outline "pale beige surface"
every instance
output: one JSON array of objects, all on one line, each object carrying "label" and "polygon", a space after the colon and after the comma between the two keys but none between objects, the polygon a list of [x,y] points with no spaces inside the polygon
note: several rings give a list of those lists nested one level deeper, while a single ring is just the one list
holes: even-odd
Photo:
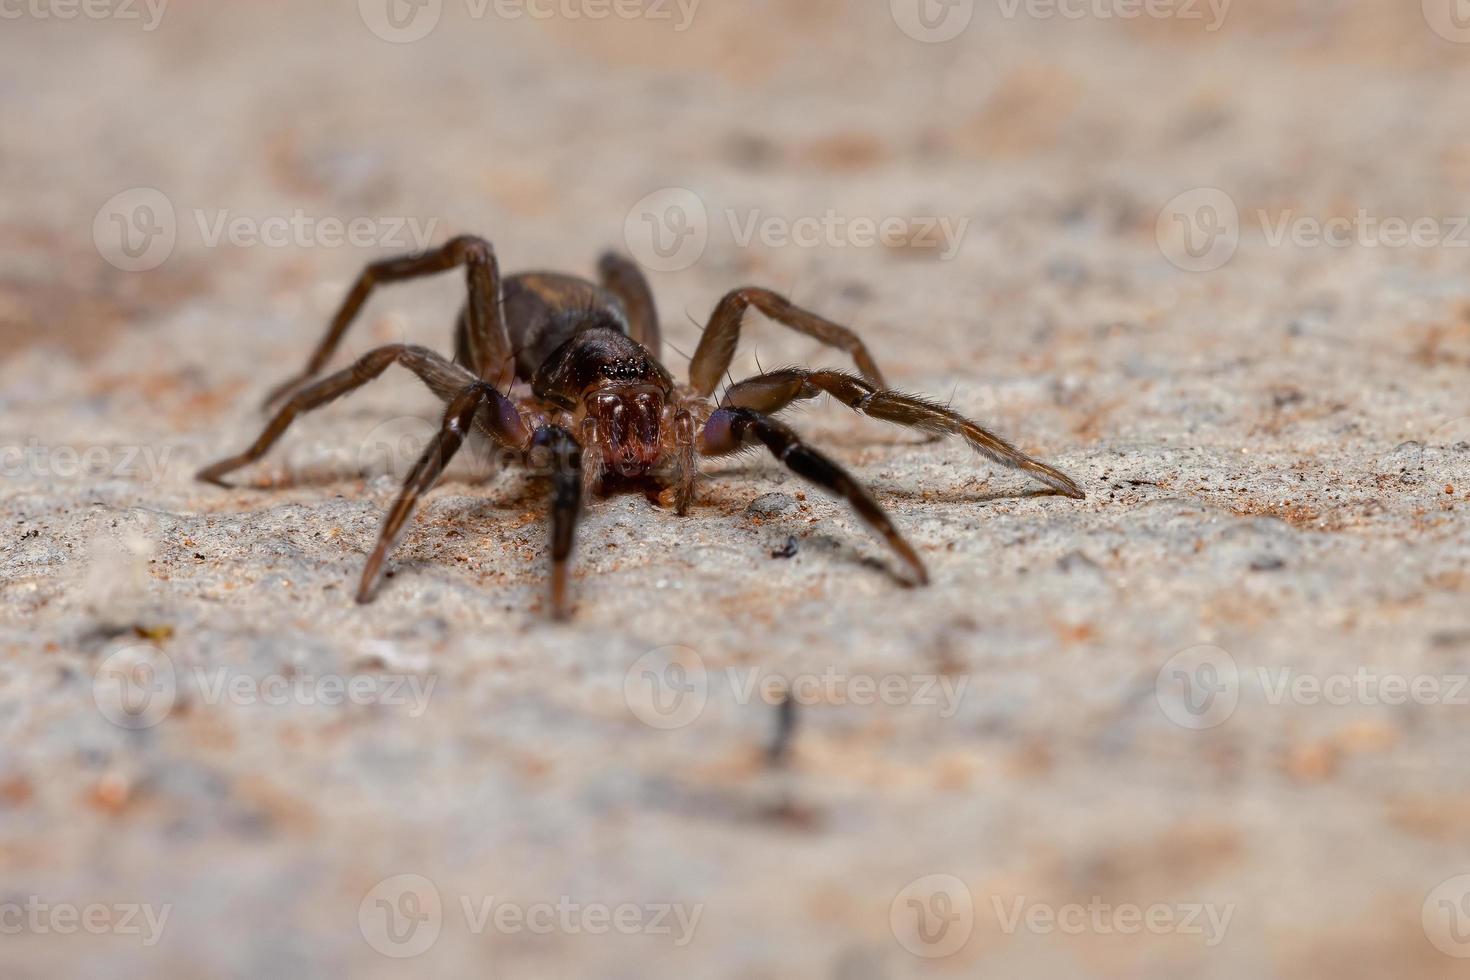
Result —
[{"label": "pale beige surface", "polygon": [[[928,45],[905,36],[884,4],[703,2],[686,32],[666,22],[474,19],[453,2],[425,40],[393,45],[372,36],[354,5],[174,3],[153,32],[132,21],[0,21],[0,446],[10,452],[0,491],[0,903],[170,907],[159,943],[25,926],[0,940],[6,976],[732,976],[1452,977],[1465,974],[1446,917],[1470,864],[1464,675],[1470,672],[1470,248],[1272,246],[1278,215],[1431,218],[1448,237],[1470,207],[1467,46],[1438,37],[1416,3],[1238,1],[1217,32],[1188,20],[1042,20],[984,1],[958,40]],[[390,248],[207,244],[218,217],[411,218],[492,238],[506,267],[589,270],[645,196],[673,186],[697,191],[711,219],[708,249],[688,270],[653,275],[668,338],[683,351],[724,289],[765,283],[862,330],[892,380],[984,418],[1085,483],[1085,503],[1044,495],[949,444],[925,442],[826,406],[794,422],[869,482],[931,564],[932,588],[903,590],[882,551],[841,508],[759,458],[718,465],[684,521],[628,497],[593,505],[580,530],[574,623],[546,625],[540,488],[515,473],[481,482],[463,465],[406,535],[379,601],[360,609],[350,593],[394,486],[371,447],[420,435],[434,402],[408,379],[387,380],[306,422],[234,492],[193,484],[193,469],[255,434],[260,393],[301,361],[357,268]],[[792,220],[832,212],[846,219],[938,216],[970,222],[952,261],[921,247],[740,245],[725,214]],[[478,928],[464,915],[490,896],[516,907],[677,903],[700,914],[691,938]],[[1222,269],[1186,274],[1165,259],[1155,220],[1175,195],[1213,186],[1243,214],[1241,249]],[[152,187],[174,208],[177,247],[155,270],[125,273],[99,258],[93,222],[112,196]],[[640,656],[671,644],[692,648],[707,672],[709,703],[689,725],[665,731],[643,724],[624,698]],[[948,958],[917,958],[898,939],[909,882],[935,873],[959,879],[974,905],[973,935]],[[448,277],[379,296],[347,349],[406,338],[446,349],[461,284]],[[416,960],[385,957],[369,942],[379,881],[423,875],[442,900],[439,939]],[[1238,707],[1221,725],[1192,731],[1157,677],[1173,655],[1207,643],[1238,670]],[[172,712],[140,732],[107,721],[113,689],[93,675],[135,654],[143,633],[154,637],[178,680]],[[331,681],[389,675],[421,685],[427,704],[318,705],[296,688],[277,706],[208,692],[222,678]],[[786,771],[761,766],[776,713],[730,686],[754,673],[845,678],[803,709]],[[958,706],[834,703],[883,678],[964,684]],[[1196,904],[1231,918],[1218,943],[1192,926],[1125,935],[1117,908],[1185,917]],[[739,368],[836,358],[758,322]],[[1041,916],[1096,902],[1116,911],[1071,932],[1007,923],[1018,903]],[[1282,676],[1326,680],[1365,675],[1339,704],[1273,692]],[[1435,704],[1383,704],[1394,677],[1433,686]],[[67,475],[69,454],[91,450],[102,474]]]}]

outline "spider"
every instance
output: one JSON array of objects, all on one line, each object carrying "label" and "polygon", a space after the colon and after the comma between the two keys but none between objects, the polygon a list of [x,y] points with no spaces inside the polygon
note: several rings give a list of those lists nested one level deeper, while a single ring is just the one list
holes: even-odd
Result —
[{"label": "spider", "polygon": [[[871,494],[841,466],[811,446],[775,415],[795,402],[829,394],[863,415],[941,435],[957,435],[995,463],[1022,470],[1065,496],[1082,500],[1084,493],[1071,478],[939,403],[889,389],[870,352],[855,333],[760,287],[733,289],[719,301],[690,360],[688,384],[678,384],[660,361],[660,329],[651,289],[637,264],[612,252],[599,260],[599,282],[547,271],[501,276],[493,247],[483,238],[461,235],[432,250],[368,264],[349,291],[303,371],[271,391],[264,407],[281,406],[249,449],[200,470],[198,479],[225,486],[224,476],[263,457],[297,417],[358,389],[395,363],[415,373],[447,406],[439,430],[413,467],[387,515],[361,578],[356,600],[371,602],[385,562],[417,502],[435,484],[470,432],[477,432],[526,463],[550,463],[550,613],[558,619],[568,616],[567,565],[584,496],[639,491],[683,516],[695,496],[699,456],[726,456],[763,446],[796,475],[844,499],[907,566],[916,585],[928,584],[926,566]],[[395,343],[371,350],[346,369],[316,380],[376,285],[422,277],[460,267],[465,270],[469,295],[458,317],[453,361],[422,346]],[[859,373],[791,367],[768,372],[728,385],[717,403],[710,399],[735,354],[744,314],[750,306],[784,326],[851,354]]]}]

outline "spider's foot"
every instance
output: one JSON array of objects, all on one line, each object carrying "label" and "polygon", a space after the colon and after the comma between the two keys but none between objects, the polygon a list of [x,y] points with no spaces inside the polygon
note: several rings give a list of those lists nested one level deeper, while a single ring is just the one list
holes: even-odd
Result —
[{"label": "spider's foot", "polygon": [[674,511],[678,516],[686,516],[693,497],[693,487],[671,486],[661,490],[658,494],[655,503],[661,508]]},{"label": "spider's foot", "polygon": [[201,469],[195,475],[196,480],[214,485],[223,488],[229,489],[233,486],[224,480],[225,476],[238,467],[235,459],[226,459]]},{"label": "spider's foot", "polygon": [[1035,478],[1053,489],[1058,493],[1072,499],[1085,499],[1086,494],[1073,479],[1056,469],[1046,464],[1029,459],[1028,464],[1022,466]]}]

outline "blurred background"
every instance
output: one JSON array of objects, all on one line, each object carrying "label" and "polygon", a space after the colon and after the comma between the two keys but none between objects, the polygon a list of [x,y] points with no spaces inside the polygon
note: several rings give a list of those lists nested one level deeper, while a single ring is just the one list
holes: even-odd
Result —
[{"label": "blurred background", "polygon": [[[1470,657],[1470,133],[1470,8],[1459,0],[277,0],[0,0],[0,923],[7,976],[731,976],[1452,977],[1470,955],[1470,786],[1462,762]],[[871,485],[929,562],[935,585],[906,591],[860,523],[762,457],[717,463],[686,520],[624,497],[591,506],[579,536],[575,621],[546,625],[543,488],[462,460],[404,538],[379,601],[358,608],[350,591],[393,493],[435,420],[436,402],[411,377],[390,376],[307,420],[229,492],[193,483],[194,469],[255,436],[261,396],[301,365],[362,265],[467,232],[492,240],[504,269],[592,272],[603,249],[626,251],[650,272],[676,376],[719,296],[739,284],[762,284],[861,332],[893,384],[950,401],[1082,481],[1087,502],[1051,497],[962,450],[817,405],[793,423]],[[402,339],[449,351],[461,276],[379,289],[335,362]],[[734,372],[842,359],[753,315]],[[793,690],[795,729],[782,729],[767,680]]]}]

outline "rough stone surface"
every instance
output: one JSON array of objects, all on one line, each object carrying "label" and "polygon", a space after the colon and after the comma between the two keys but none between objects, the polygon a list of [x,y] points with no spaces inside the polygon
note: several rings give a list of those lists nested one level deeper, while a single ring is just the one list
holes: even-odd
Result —
[{"label": "rough stone surface", "polygon": [[[1442,38],[1417,3],[1240,0],[1213,32],[1207,19],[1066,17],[982,2],[958,39],[935,45],[906,37],[885,3],[703,3],[691,23],[520,16],[447,2],[436,30],[413,44],[380,41],[351,2],[303,4],[170,5],[159,24],[25,15],[0,23],[0,518],[0,906],[6,976],[731,976],[1452,977],[1470,860],[1464,677],[1470,673],[1470,307],[1464,229],[1470,162],[1463,117],[1470,46]],[[696,191],[708,212],[708,248],[687,270],[652,274],[671,346],[692,351],[700,321],[730,286],[763,283],[862,331],[894,384],[951,400],[1081,480],[1087,501],[1051,496],[963,450],[818,405],[792,421],[869,484],[930,565],[933,586],[911,590],[849,512],[757,455],[716,464],[684,520],[626,496],[591,506],[578,536],[575,621],[546,623],[542,487],[521,474],[459,463],[404,536],[378,601],[354,604],[355,579],[435,402],[410,379],[395,376],[296,424],[280,448],[228,492],[192,482],[194,468],[255,436],[262,393],[302,362],[358,268],[409,243],[395,217],[492,237],[505,268],[591,269],[600,250],[646,233],[636,202],[670,186]],[[448,276],[378,294],[338,358],[402,338],[446,349],[462,280]],[[1240,249],[1219,269],[1190,273],[1166,214],[1172,198],[1217,187],[1240,213]],[[849,225],[808,247],[744,227],[831,213],[846,221],[933,216],[970,224],[947,260],[922,236],[871,246]],[[1432,219],[1442,243],[1336,247],[1272,239],[1281,218],[1360,218]],[[120,270],[113,195],[153,187],[174,211],[174,251],[151,271]],[[323,226],[254,244],[218,221],[294,216],[374,220],[372,247],[334,246]],[[737,369],[842,358],[753,317]],[[765,758],[778,722],[760,679],[805,678],[781,765]],[[952,930],[930,946],[915,938],[915,908],[941,913],[947,886]],[[64,925],[96,902],[113,918],[100,936]],[[130,904],[169,914],[155,945],[142,918],[117,920]],[[661,902],[699,916],[690,936],[652,913]],[[168,218],[133,192],[124,215],[149,227]],[[650,677],[684,685],[687,700],[644,700]],[[599,927],[598,912],[643,916],[640,929]]]}]

